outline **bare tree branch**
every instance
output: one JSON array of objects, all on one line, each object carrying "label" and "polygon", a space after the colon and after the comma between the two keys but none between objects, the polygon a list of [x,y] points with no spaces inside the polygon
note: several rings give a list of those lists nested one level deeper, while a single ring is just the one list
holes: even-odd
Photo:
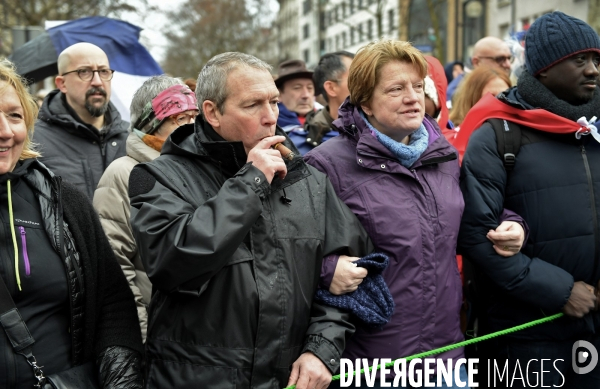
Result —
[{"label": "bare tree branch", "polygon": [[264,29],[265,23],[269,22],[268,0],[254,0],[250,1],[240,0],[188,0],[182,6],[180,10],[169,13],[168,17],[173,21],[172,26],[166,34],[168,45],[166,56],[163,66],[166,72],[176,76],[195,78],[204,64],[213,56],[223,52],[236,51],[252,54],[261,58],[265,48],[276,43],[267,36],[269,31]]}]

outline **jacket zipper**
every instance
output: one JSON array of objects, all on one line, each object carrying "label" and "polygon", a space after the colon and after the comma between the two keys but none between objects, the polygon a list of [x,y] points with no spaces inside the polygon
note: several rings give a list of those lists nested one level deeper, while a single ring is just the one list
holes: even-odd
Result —
[{"label": "jacket zipper", "polygon": [[587,155],[586,150],[582,143],[581,148],[589,189],[590,191],[591,208],[593,217],[594,233],[594,264],[593,277],[596,277],[599,263],[600,259],[600,253],[598,241],[600,237],[596,207],[595,201],[595,197],[591,172]]},{"label": "jacket zipper", "polygon": [[[54,221],[57,233],[56,237],[57,243],[58,253],[67,272],[67,279],[69,280],[68,269],[66,263],[67,258],[63,248],[64,246],[64,217],[61,206],[62,198],[62,193],[61,189],[62,181],[62,177],[58,176],[55,176],[52,184],[53,199],[55,202],[55,214]],[[69,328],[72,344],[75,344],[75,330],[74,326],[73,315],[69,315]],[[68,281],[69,310],[72,314],[73,310],[73,285],[69,282]],[[71,359],[73,363],[78,363],[75,357],[75,351],[73,347],[71,347]]]},{"label": "jacket zipper", "polygon": [[[16,285],[15,276],[14,263],[10,262],[11,255],[8,251],[8,246],[3,245],[5,250],[2,250],[2,254],[4,264],[5,272],[6,280],[5,278],[6,285],[10,292],[12,293],[16,292],[17,287]],[[2,230],[2,236],[6,236],[7,232],[4,223],[0,223],[3,225],[0,227]],[[10,232],[7,233],[10,234]]]},{"label": "jacket zipper", "polygon": [[26,232],[25,228],[23,226],[19,226],[21,237],[22,244],[23,256],[25,267],[26,276],[30,276],[30,260],[29,262],[27,247]]}]

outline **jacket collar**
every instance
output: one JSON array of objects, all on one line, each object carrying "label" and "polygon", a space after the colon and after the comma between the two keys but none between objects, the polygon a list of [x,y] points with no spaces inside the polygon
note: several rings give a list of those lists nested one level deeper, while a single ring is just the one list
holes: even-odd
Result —
[{"label": "jacket collar", "polygon": [[[51,123],[55,125],[59,128],[79,137],[89,138],[96,140],[100,140],[99,130],[93,126],[82,122],[73,109],[69,107],[64,94],[57,89],[50,92],[44,100],[39,112],[39,120]],[[105,127],[104,139],[109,138],[115,134],[124,131],[121,127],[122,121],[120,114],[114,105],[109,100],[108,109],[105,118]]]},{"label": "jacket collar", "polygon": [[132,158],[141,163],[148,162],[158,157],[160,153],[144,143],[143,140],[135,133],[133,132],[128,135],[126,142],[126,152],[128,156]]},{"label": "jacket collar", "polygon": [[333,119],[330,114],[329,109],[329,105],[326,105],[324,108],[318,111],[309,113],[307,116],[307,123],[317,123],[327,128],[331,129],[333,123]]},{"label": "jacket collar", "polygon": [[300,126],[301,124],[298,118],[298,114],[287,109],[283,103],[279,102],[277,105],[279,110],[278,122],[277,124],[282,127],[286,127],[292,125],[296,126]]},{"label": "jacket collar", "polygon": [[[246,164],[247,156],[242,142],[232,142],[224,140],[199,114],[195,123],[182,126],[176,129],[170,136],[164,144],[161,155],[179,155],[195,159],[203,159],[216,165],[223,173],[228,178],[233,176]],[[288,173],[282,181],[278,176],[274,178],[271,184],[271,192],[287,187],[311,174],[296,147],[288,137],[286,133],[278,126],[276,130],[276,135],[286,136],[284,145],[293,151],[296,156],[292,161],[283,160],[287,167]]]},{"label": "jacket collar", "polygon": [[[339,131],[341,136],[345,136],[356,142],[356,159],[358,164],[363,167],[378,170],[384,169],[389,172],[402,172],[406,173],[408,169],[402,166],[391,152],[373,136],[361,116],[359,108],[350,103],[348,98],[340,108],[338,119],[333,124]],[[430,136],[430,141],[428,147],[414,164],[412,168],[454,160],[458,157],[456,150],[446,141],[434,119],[426,114],[423,123]]]}]

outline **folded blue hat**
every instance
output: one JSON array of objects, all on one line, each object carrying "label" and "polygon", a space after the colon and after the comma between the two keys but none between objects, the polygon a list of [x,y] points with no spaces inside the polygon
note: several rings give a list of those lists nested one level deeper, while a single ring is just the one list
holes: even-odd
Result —
[{"label": "folded blue hat", "polygon": [[378,328],[389,322],[394,310],[394,302],[391,294],[381,274],[387,266],[389,262],[389,258],[385,254],[379,253],[372,253],[354,262],[357,266],[366,268],[369,272],[356,291],[342,295],[333,295],[328,290],[318,289],[315,298],[316,300],[330,306],[336,307],[350,312],[355,317],[368,326]]}]

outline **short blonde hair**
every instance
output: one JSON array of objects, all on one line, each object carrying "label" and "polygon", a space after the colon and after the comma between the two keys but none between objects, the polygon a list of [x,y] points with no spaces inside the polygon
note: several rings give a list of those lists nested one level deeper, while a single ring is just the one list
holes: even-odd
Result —
[{"label": "short blonde hair", "polygon": [[416,69],[420,77],[424,79],[427,74],[427,63],[422,53],[408,42],[388,39],[371,42],[360,49],[353,60],[349,70],[348,83],[348,87],[350,94],[350,102],[357,107],[364,105],[371,99],[374,89],[379,80],[381,68],[389,62],[396,61],[412,64]]},{"label": "short blonde hair", "polygon": [[24,142],[23,149],[20,156],[21,160],[40,157],[40,154],[34,149],[32,141],[35,121],[38,113],[38,106],[34,99],[28,91],[26,85],[25,81],[16,71],[13,63],[5,59],[0,61],[0,81],[4,81],[8,85],[13,87],[18,95],[24,114],[24,120],[27,130],[27,136]]}]

